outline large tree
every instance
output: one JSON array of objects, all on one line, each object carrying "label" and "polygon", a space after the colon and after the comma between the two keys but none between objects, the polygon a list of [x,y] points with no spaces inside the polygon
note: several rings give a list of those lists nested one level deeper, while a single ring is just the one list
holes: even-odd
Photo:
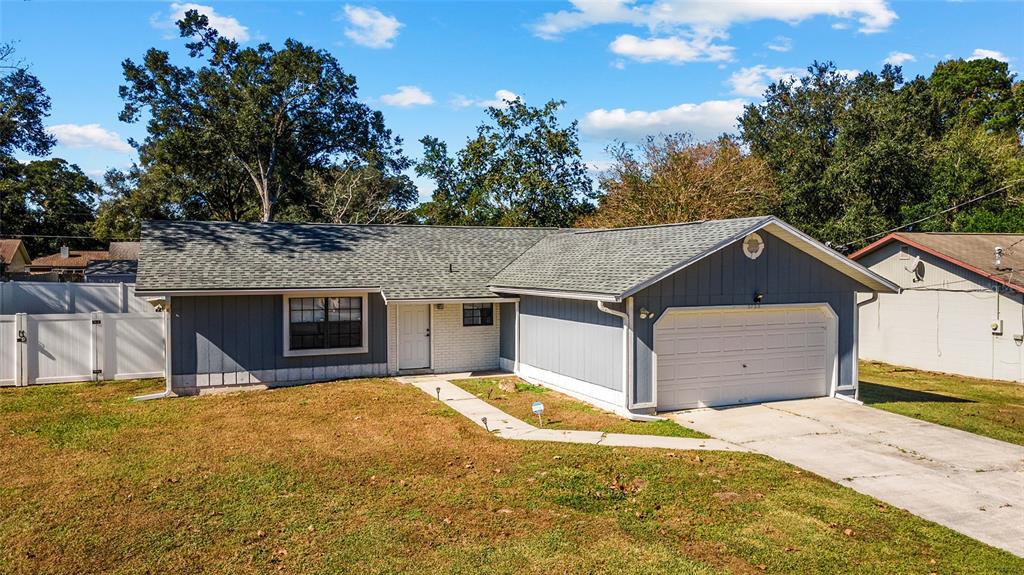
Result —
[{"label": "large tree", "polygon": [[803,78],[779,81],[768,87],[763,104],[749,104],[739,120],[742,137],[752,153],[769,163],[783,198],[782,216],[822,240],[852,249],[892,228],[913,226],[915,230],[1024,231],[1019,199],[1023,197],[1024,153],[1021,146],[1022,86],[1003,63],[986,59],[972,61],[957,60],[939,63],[931,76],[904,81],[899,67],[885,66],[878,75],[867,71],[851,79],[830,63],[814,63]]},{"label": "large tree", "polygon": [[411,165],[400,149],[401,142],[385,126],[383,116],[357,100],[355,77],[345,72],[333,56],[289,38],[278,51],[266,43],[246,49],[210,27],[207,17],[191,9],[177,25],[192,58],[204,60],[198,68],[174,65],[168,52],[150,48],[140,64],[127,59],[123,64],[125,84],[119,90],[125,105],[119,118],[131,123],[148,114],[148,137],[137,145],[142,171],[140,186],[168,191],[183,213],[214,219],[271,221],[277,212],[304,214],[308,199],[306,183],[309,172],[326,169],[335,162],[370,166],[392,178]]},{"label": "large tree", "polygon": [[529,107],[519,98],[505,102],[505,107],[491,107],[486,110],[490,121],[478,126],[476,136],[468,140],[465,147],[452,157],[443,141],[429,136],[423,137],[424,158],[417,166],[416,173],[434,181],[435,187],[432,200],[421,206],[419,214],[426,223],[445,224],[520,226],[572,226],[578,217],[591,211],[594,194],[578,144],[578,127],[575,121],[566,126],[560,124],[557,113],[565,102],[551,101],[540,107]]},{"label": "large tree", "polygon": [[87,247],[97,245],[94,241],[89,240],[95,205],[101,191],[98,185],[83,173],[78,166],[57,158],[18,164],[16,177],[5,181],[3,204],[6,213],[18,215],[6,219],[4,234],[26,234],[25,241],[31,254],[36,255],[56,252],[63,245]]},{"label": "large tree", "polygon": [[110,169],[104,175],[104,189],[96,211],[96,218],[92,225],[92,236],[102,240],[115,240],[140,237],[142,221],[152,219],[170,219],[180,217],[189,217],[170,199],[173,195],[170,191],[153,185],[146,186],[140,185],[140,179],[147,176],[136,165],[126,170]]},{"label": "large tree", "polygon": [[602,193],[596,213],[581,219],[580,225],[588,227],[620,227],[751,216],[772,213],[778,208],[779,198],[771,171],[764,161],[745,152],[737,140],[727,136],[708,142],[695,142],[686,133],[656,138],[650,137],[638,147],[621,143],[609,148],[614,164],[599,177],[599,186]]},{"label": "large tree", "polygon": [[981,126],[990,131],[1016,134],[1024,129],[1024,84],[1016,83],[1007,63],[990,58],[972,60],[950,60],[938,63],[928,80],[936,109],[945,127],[953,129],[969,126]]},{"label": "large tree", "polygon": [[0,49],[0,155],[9,157],[19,150],[34,156],[46,156],[55,143],[55,138],[44,130],[43,121],[49,114],[51,103],[42,85],[14,55],[14,47],[10,44],[1,44]]}]

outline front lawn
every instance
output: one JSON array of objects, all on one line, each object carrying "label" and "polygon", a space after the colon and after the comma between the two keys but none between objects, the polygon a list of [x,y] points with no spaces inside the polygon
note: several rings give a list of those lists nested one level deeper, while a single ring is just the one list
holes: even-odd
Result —
[{"label": "front lawn", "polygon": [[877,408],[1017,444],[1024,445],[1024,385],[1013,383],[922,371],[873,362],[862,362],[860,368],[860,399],[866,404]]},{"label": "front lawn", "polygon": [[538,400],[544,405],[543,428],[595,431],[611,433],[640,434],[697,438],[708,438],[705,434],[686,428],[671,420],[644,422],[631,421],[560,393],[524,381],[516,377],[458,379],[452,382],[515,417],[541,427],[541,423],[532,411],[532,404]]},{"label": "front lawn", "polygon": [[752,454],[651,450],[498,439],[415,388],[389,380],[360,380],[269,391],[139,402],[129,397],[162,388],[161,382],[106,382],[0,389],[0,573],[516,573],[1024,573],[1024,561],[778,461]]}]

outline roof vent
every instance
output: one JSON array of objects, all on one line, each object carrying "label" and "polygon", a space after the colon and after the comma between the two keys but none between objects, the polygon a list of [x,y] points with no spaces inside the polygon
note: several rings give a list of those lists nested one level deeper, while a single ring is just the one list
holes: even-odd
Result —
[{"label": "roof vent", "polygon": [[70,257],[70,251],[68,246],[65,245],[61,247],[60,255],[61,253],[61,258],[66,259]]},{"label": "roof vent", "polygon": [[998,246],[994,247],[995,259],[995,268],[998,272],[1001,268],[1002,262],[1003,248]]}]

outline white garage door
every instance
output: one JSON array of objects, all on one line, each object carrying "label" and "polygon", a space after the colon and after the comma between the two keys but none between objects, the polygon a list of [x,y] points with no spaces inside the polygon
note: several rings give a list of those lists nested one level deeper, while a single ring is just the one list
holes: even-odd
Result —
[{"label": "white garage door", "polygon": [[829,373],[834,360],[831,313],[820,307],[763,306],[758,308],[669,310],[658,322],[655,329],[657,401],[659,410],[684,409],[828,395]]}]

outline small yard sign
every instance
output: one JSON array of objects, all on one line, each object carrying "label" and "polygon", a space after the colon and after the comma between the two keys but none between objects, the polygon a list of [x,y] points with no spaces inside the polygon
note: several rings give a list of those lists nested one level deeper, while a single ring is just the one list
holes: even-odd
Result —
[{"label": "small yard sign", "polygon": [[537,402],[533,402],[532,406],[532,410],[535,415],[537,415],[540,426],[543,427],[543,421],[542,416],[544,409],[544,404],[538,401]]}]

